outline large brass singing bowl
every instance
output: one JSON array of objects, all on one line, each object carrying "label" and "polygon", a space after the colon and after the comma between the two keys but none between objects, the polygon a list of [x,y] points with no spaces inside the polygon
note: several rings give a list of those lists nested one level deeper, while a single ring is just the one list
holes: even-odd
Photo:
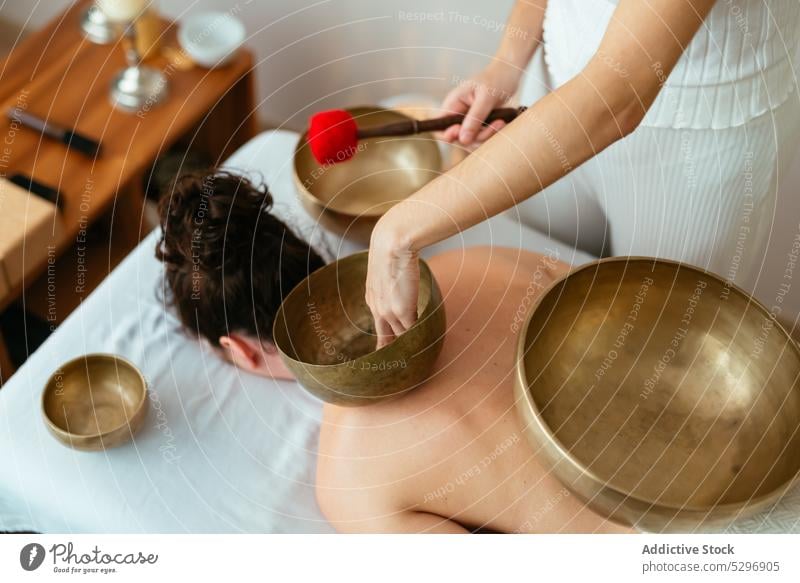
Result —
[{"label": "large brass singing bowl", "polygon": [[587,264],[554,283],[540,298],[519,338],[516,391],[517,405],[530,440],[562,482],[599,514],[647,531],[680,532],[724,525],[771,505],[794,482],[800,468],[800,353],[795,343],[759,302],[717,277],[686,265],[644,258],[615,258]]},{"label": "large brass singing bowl", "polygon": [[[308,213],[325,228],[354,240],[367,243],[375,223],[392,206],[412,194],[442,172],[442,159],[437,143],[429,134],[398,137],[372,138],[359,141],[357,154],[351,159],[337,164],[320,166],[312,156],[305,132],[299,140],[294,156],[294,174],[296,187],[301,203]],[[356,107],[347,109],[354,117],[359,127],[369,127],[410,119],[399,112],[372,107]]]},{"label": "large brass singing bowl", "polygon": [[121,357],[109,354],[91,354],[70,361],[59,368],[46,383],[42,396],[42,410],[45,422],[50,432],[60,442],[77,450],[97,451],[112,448],[130,440],[143,423],[148,408],[147,387],[144,377],[134,365]]},{"label": "large brass singing bowl", "polygon": [[318,269],[292,290],[282,303],[276,316],[273,328],[274,341],[286,365],[309,392],[328,403],[349,406],[367,405],[398,396],[424,383],[431,373],[443,343],[446,325],[441,292],[427,264],[420,259],[420,287],[417,322],[392,343],[376,351],[376,338],[373,319],[365,300],[365,285],[368,252],[360,252]]}]

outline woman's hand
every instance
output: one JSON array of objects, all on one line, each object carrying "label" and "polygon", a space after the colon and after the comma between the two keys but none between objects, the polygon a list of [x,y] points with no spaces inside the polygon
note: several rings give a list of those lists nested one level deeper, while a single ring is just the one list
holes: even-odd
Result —
[{"label": "woman's hand", "polygon": [[[418,255],[421,249],[465,230],[536,194],[587,160],[636,129],[661,88],[662,79],[668,76],[711,8],[715,0],[652,0],[646,4],[636,0],[620,0],[595,58],[579,74],[533,104],[499,135],[484,145],[479,156],[470,156],[389,210],[377,224],[372,234],[366,288],[367,302],[375,317],[379,348],[410,327],[416,319],[419,279]],[[492,66],[481,74],[471,86],[459,87],[445,101],[446,106],[475,114],[479,121],[495,105],[505,100],[517,86],[519,76]],[[522,23],[526,12],[538,12],[534,35],[521,37],[531,41],[531,52],[517,51],[521,62],[532,54],[533,41],[540,38],[544,1],[518,0],[510,22]],[[478,122],[447,130],[453,140],[464,132],[480,138]],[[609,58],[631,73],[623,80],[616,70],[608,67]]]},{"label": "woman's hand", "polygon": [[504,105],[517,92],[522,71],[509,64],[496,60],[475,77],[461,83],[446,96],[441,108],[444,114],[465,113],[467,116],[462,124],[453,125],[442,133],[442,139],[448,142],[458,141],[466,147],[474,143],[482,143],[507,124],[501,120],[497,120],[484,127],[483,122],[492,109]]},{"label": "woman's hand", "polygon": [[377,340],[377,348],[382,348],[411,327],[417,320],[417,306],[419,290],[419,270],[418,255],[402,237],[394,235],[383,221],[379,221],[372,234],[369,255],[366,288],[366,301],[374,317]]}]

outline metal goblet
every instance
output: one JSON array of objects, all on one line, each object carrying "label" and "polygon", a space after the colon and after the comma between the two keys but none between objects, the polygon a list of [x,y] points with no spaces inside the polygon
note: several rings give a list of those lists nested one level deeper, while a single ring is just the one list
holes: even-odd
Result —
[{"label": "metal goblet", "polygon": [[110,90],[112,102],[118,107],[127,111],[135,111],[140,110],[146,106],[150,107],[162,101],[168,93],[168,81],[166,75],[160,70],[142,64],[142,59],[136,44],[136,29],[135,20],[128,23],[125,27],[123,39],[128,66],[115,76],[112,81]]}]

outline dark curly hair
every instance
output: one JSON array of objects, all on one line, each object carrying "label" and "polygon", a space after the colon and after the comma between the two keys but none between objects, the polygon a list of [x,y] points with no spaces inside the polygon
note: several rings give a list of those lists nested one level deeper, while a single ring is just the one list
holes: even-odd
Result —
[{"label": "dark curly hair", "polygon": [[220,337],[232,333],[243,333],[268,341],[272,341],[272,324],[283,297],[310,273],[325,264],[319,254],[270,212],[274,200],[265,186],[259,187],[244,177],[216,170],[207,173],[186,175],[178,178],[162,197],[159,204],[162,233],[156,248],[156,257],[164,263],[168,301],[174,305],[184,327],[218,346]]}]

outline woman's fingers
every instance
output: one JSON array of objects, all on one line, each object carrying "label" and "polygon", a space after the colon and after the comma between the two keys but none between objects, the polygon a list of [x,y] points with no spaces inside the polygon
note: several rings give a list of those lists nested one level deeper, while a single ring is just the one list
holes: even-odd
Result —
[{"label": "woman's fingers", "polygon": [[389,344],[413,326],[416,320],[414,317],[399,317],[392,315],[388,315],[376,320],[376,331],[378,336],[377,347],[378,349]]},{"label": "woman's fingers", "polygon": [[391,326],[388,321],[382,318],[376,318],[375,323],[377,338],[377,344],[376,349],[379,349],[389,344],[394,340],[395,336]]},{"label": "woman's fingers", "polygon": [[416,310],[410,311],[405,311],[398,311],[386,312],[376,319],[376,332],[378,336],[378,342],[377,347],[380,348],[390,343],[395,339],[400,336],[413,326],[417,318]]},{"label": "woman's fingers", "polygon": [[451,143],[457,139],[461,129],[461,124],[456,124],[446,129],[442,134],[442,139],[447,142]]},{"label": "woman's fingers", "polygon": [[393,336],[395,339],[403,334],[407,329],[402,325],[400,321],[397,317],[392,316],[386,319],[391,328]]},{"label": "woman's fingers", "polygon": [[[471,98],[467,89],[463,86],[459,86],[452,90],[445,98],[440,109],[443,116],[459,113],[465,113],[468,111]],[[451,143],[457,139],[461,128],[461,124],[455,124],[442,132],[442,139],[449,143]]]},{"label": "woman's fingers", "polygon": [[492,108],[500,106],[516,93],[521,71],[513,67],[509,67],[498,61],[494,61],[488,67],[470,79],[462,82],[447,94],[442,104],[442,115],[457,113],[464,113],[466,117],[459,127],[457,137],[452,125],[443,135],[445,140],[449,142],[457,140],[464,146],[468,146],[481,143],[503,127],[504,123],[500,122],[489,128],[483,124]]},{"label": "woman's fingers", "polygon": [[441,111],[442,115],[448,115],[456,113],[467,113],[471,101],[470,97],[471,89],[460,84],[459,86],[450,91],[443,101],[441,107]]},{"label": "woman's fingers", "polygon": [[482,88],[478,88],[475,92],[475,98],[463,122],[459,136],[459,140],[464,146],[469,145],[473,142],[483,126],[484,121],[490,112],[494,104],[494,100],[491,96],[488,91]]},{"label": "woman's fingers", "polygon": [[372,233],[367,274],[365,298],[375,322],[375,331],[378,337],[377,348],[385,346],[412,326],[417,317],[416,313],[419,293],[419,262],[417,254],[406,247],[397,243],[397,238],[391,230],[385,231],[380,227],[384,224],[379,221]]},{"label": "woman's fingers", "polygon": [[483,128],[476,138],[476,142],[483,142],[489,139],[493,135],[502,129],[506,124],[503,120],[495,120],[487,126]]}]

